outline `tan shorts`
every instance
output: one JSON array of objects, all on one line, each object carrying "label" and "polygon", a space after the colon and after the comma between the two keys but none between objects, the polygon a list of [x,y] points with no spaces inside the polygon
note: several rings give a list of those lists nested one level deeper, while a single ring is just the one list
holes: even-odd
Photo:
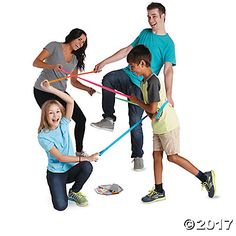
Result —
[{"label": "tan shorts", "polygon": [[154,134],[153,137],[153,151],[163,151],[168,155],[178,154],[180,151],[179,132],[179,128],[177,128],[165,134]]}]

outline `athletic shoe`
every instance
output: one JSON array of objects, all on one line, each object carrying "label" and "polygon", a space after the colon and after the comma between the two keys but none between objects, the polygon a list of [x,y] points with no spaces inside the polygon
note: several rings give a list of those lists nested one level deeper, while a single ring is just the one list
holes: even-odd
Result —
[{"label": "athletic shoe", "polygon": [[91,123],[91,126],[96,128],[108,131],[113,131],[114,129],[114,122],[112,118],[106,117],[108,118],[105,118],[100,121],[95,123]]},{"label": "athletic shoe", "polygon": [[80,192],[76,192],[78,193],[72,191],[72,189],[69,190],[68,199],[75,202],[77,202],[75,203],[79,206],[82,206],[83,207],[88,205],[88,202],[85,195]]},{"label": "athletic shoe", "polygon": [[76,152],[76,156],[87,157],[89,156],[86,152],[82,150],[81,152]]},{"label": "athletic shoe", "polygon": [[134,166],[134,170],[137,171],[142,170],[144,167],[143,158],[141,157],[135,157],[134,159],[133,157]]},{"label": "athletic shoe", "polygon": [[204,187],[208,192],[208,196],[211,198],[213,198],[215,194],[216,189],[215,178],[215,174],[213,170],[212,170],[208,172],[203,173],[205,174],[207,178],[206,182],[202,182],[202,187]]},{"label": "athletic shoe", "polygon": [[152,191],[151,189],[148,194],[141,199],[142,201],[142,202],[146,203],[150,203],[162,200],[163,200],[167,199],[165,197],[165,193],[164,189],[162,193],[157,192],[153,187]]}]

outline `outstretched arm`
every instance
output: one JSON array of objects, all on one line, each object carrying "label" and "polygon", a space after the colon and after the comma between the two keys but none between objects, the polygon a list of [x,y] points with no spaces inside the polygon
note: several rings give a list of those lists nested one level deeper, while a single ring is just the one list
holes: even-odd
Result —
[{"label": "outstretched arm", "polygon": [[67,103],[66,108],[66,112],[65,117],[70,120],[72,116],[74,107],[74,101],[72,97],[65,93],[55,88],[50,85],[48,80],[44,80],[41,84],[41,87],[47,92],[54,94],[59,97]]},{"label": "outstretched arm", "polygon": [[126,57],[133,47],[134,46],[130,45],[126,47],[121,49],[111,56],[105,59],[96,65],[94,69],[96,72],[100,72],[105,65],[115,62],[122,59]]},{"label": "outstretched arm", "polygon": [[98,155],[100,154],[96,153],[95,153],[87,157],[77,156],[68,156],[64,155],[60,152],[59,151],[54,145],[49,152],[50,152],[50,154],[54,156],[58,161],[63,162],[77,162],[88,161],[92,162],[93,161],[97,161],[98,159]]},{"label": "outstretched arm", "polygon": [[85,91],[89,93],[90,96],[91,94],[91,96],[97,91],[92,88],[85,85],[78,81],[77,77],[78,71],[76,68],[71,74],[71,82],[72,86],[73,86],[77,88]]}]

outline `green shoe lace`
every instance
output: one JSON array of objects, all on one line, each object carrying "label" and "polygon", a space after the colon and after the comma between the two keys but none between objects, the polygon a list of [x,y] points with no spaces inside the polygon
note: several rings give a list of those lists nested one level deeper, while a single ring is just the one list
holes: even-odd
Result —
[{"label": "green shoe lace", "polygon": [[210,190],[210,189],[207,182],[205,182],[201,183],[202,189],[204,189],[205,188],[208,193]]},{"label": "green shoe lace", "polygon": [[87,206],[88,204],[88,202],[85,195],[83,193],[79,192],[76,193],[72,191],[70,191],[69,194],[69,198],[74,201],[75,201],[77,205],[82,206]]},{"label": "green shoe lace", "polygon": [[149,190],[149,193],[147,194],[150,198],[151,197],[156,194],[158,193],[155,191],[155,188],[151,188],[153,189]]}]

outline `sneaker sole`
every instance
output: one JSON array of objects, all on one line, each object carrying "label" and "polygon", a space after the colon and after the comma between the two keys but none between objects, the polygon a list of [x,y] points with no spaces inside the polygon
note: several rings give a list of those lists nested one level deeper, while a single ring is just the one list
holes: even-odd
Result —
[{"label": "sneaker sole", "polygon": [[215,176],[215,172],[212,170],[211,169],[212,178],[214,189],[214,196],[213,194],[212,199],[215,195],[216,191],[216,185]]},{"label": "sneaker sole", "polygon": [[97,126],[93,124],[90,124],[92,127],[102,130],[113,132],[114,129],[102,128]]},{"label": "sneaker sole", "polygon": [[142,201],[142,203],[146,204],[150,204],[158,201],[166,200],[166,197],[163,197],[163,198],[152,200],[154,201],[146,202]]},{"label": "sneaker sole", "polygon": [[134,171],[139,172],[144,171],[144,167],[142,168],[135,169],[133,168]]},{"label": "sneaker sole", "polygon": [[77,206],[84,207],[88,206],[88,202],[84,204],[80,204],[74,201],[74,199],[72,198],[67,197],[69,198],[67,199],[76,203]]}]

